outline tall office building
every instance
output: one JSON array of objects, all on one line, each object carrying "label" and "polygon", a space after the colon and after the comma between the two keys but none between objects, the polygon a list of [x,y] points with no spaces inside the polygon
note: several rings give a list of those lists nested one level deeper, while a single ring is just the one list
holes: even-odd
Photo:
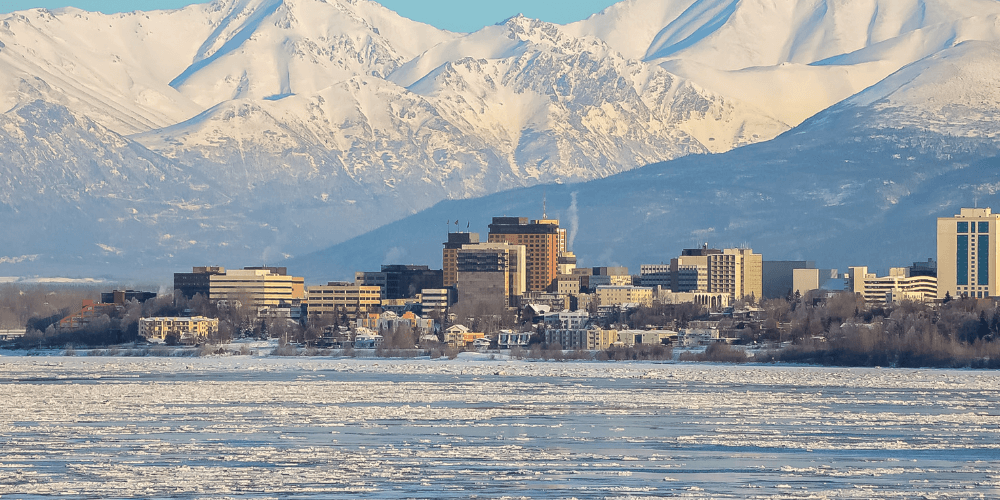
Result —
[{"label": "tall office building", "polygon": [[457,283],[458,276],[457,263],[457,252],[463,245],[476,244],[480,242],[480,235],[477,233],[465,232],[448,233],[448,241],[444,243],[442,267],[443,271],[443,287],[454,287]]},{"label": "tall office building", "polygon": [[676,292],[700,292],[729,294],[734,300],[753,297],[756,301],[762,299],[762,255],[753,253],[752,249],[710,249],[706,246],[700,249],[684,249],[680,257],[671,260],[670,268],[671,280],[671,291]]},{"label": "tall office building", "polygon": [[492,243],[505,242],[512,245],[524,245],[526,252],[527,287],[529,291],[546,291],[559,272],[559,256],[566,252],[566,230],[559,228],[559,221],[552,219],[529,220],[522,217],[494,217],[489,227],[488,241]]},{"label": "tall office building", "polygon": [[937,255],[938,297],[943,298],[947,293],[952,297],[966,296],[978,298],[997,297],[1000,293],[1000,275],[997,270],[1000,265],[1000,244],[997,232],[1000,225],[1000,214],[993,214],[990,208],[962,208],[959,214],[953,217],[937,218]]},{"label": "tall office building", "polygon": [[474,309],[481,305],[487,310],[498,310],[511,306],[514,297],[519,297],[525,292],[526,282],[525,246],[519,245],[512,245],[505,243],[480,243],[465,245],[457,253],[458,283],[458,304]]}]

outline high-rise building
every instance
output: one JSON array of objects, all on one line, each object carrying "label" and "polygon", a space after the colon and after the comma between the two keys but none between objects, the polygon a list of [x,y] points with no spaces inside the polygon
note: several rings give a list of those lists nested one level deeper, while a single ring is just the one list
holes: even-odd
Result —
[{"label": "high-rise building", "polygon": [[531,291],[543,291],[549,288],[553,280],[559,273],[559,256],[566,252],[566,230],[559,228],[559,221],[552,219],[529,220],[522,217],[494,217],[489,227],[488,241],[492,243],[506,242],[512,245],[524,245],[526,252],[527,289]]},{"label": "high-rise building", "polygon": [[480,243],[480,237],[478,233],[460,232],[458,233],[448,233],[448,241],[444,243],[442,266],[443,272],[443,287],[454,287],[457,283],[457,252],[464,245]]},{"label": "high-rise building", "polygon": [[995,297],[1000,295],[1000,242],[997,235],[1000,224],[1000,214],[993,214],[990,208],[962,208],[959,215],[937,219],[937,257],[938,297],[944,298],[947,293],[952,297],[965,296],[980,298]]},{"label": "high-rise building", "polygon": [[735,300],[752,297],[759,301],[762,296],[762,255],[753,253],[752,249],[731,248],[722,250],[710,249],[706,246],[700,249],[684,249],[680,257],[671,260],[670,270],[671,276],[671,291],[676,292],[700,292],[729,294]]},{"label": "high-rise building", "polygon": [[458,302],[461,306],[474,309],[480,305],[493,310],[509,307],[513,302],[512,298],[521,296],[526,290],[525,256],[526,252],[524,246],[504,243],[477,243],[463,246],[457,253],[458,283]]}]

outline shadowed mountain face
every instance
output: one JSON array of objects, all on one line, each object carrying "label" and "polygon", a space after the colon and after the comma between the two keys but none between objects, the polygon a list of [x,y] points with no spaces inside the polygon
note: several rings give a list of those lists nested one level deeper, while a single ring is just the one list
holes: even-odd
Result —
[{"label": "shadowed mountain face", "polygon": [[[627,265],[635,272],[640,264],[667,262],[683,249],[706,243],[718,246],[749,244],[769,260],[817,260],[821,267],[842,268],[859,264],[882,270],[935,256],[936,217],[951,216],[963,206],[996,204],[1000,183],[1000,144],[995,141],[1000,110],[989,83],[1000,60],[1000,51],[994,44],[971,42],[910,67],[853,98],[822,113],[772,141],[717,155],[695,155],[584,183],[515,190],[475,200],[447,201],[429,210],[318,253],[288,262],[312,278],[349,276],[352,270],[374,269],[382,263],[403,262],[439,263],[441,244],[446,238],[445,220],[471,221],[473,231],[485,232],[492,215],[540,216],[544,196],[550,217],[557,217],[567,227],[581,266]],[[956,135],[954,123],[961,123],[962,136]]]},{"label": "shadowed mountain face", "polygon": [[[582,22],[561,26],[518,16],[471,34],[450,33],[411,21],[367,0],[221,0],[178,10],[105,15],[71,9],[23,11],[0,18],[0,174],[0,207],[6,229],[0,239],[0,275],[143,276],[208,264],[235,266],[294,258],[317,280],[388,261],[437,262],[446,220],[467,219],[484,228],[493,214],[540,216],[542,190],[566,220],[575,194],[576,250],[588,262],[630,264],[664,261],[679,248],[706,241],[773,249],[774,257],[834,258],[834,251],[860,252],[859,245],[839,246],[846,235],[876,235],[990,196],[998,95],[995,89],[1000,3],[992,0],[816,1],[626,0]],[[879,262],[898,264],[888,245],[872,247]],[[926,247],[912,225],[898,234]],[[858,263],[849,252],[829,266]]]}]

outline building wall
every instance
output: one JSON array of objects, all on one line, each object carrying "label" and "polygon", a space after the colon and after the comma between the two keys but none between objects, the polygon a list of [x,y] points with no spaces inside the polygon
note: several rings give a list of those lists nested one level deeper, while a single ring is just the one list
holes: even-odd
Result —
[{"label": "building wall", "polygon": [[959,214],[953,217],[939,218],[937,222],[937,256],[938,296],[943,297],[948,294],[953,297],[966,295],[978,298],[1000,296],[1000,241],[998,241],[998,226],[1000,226],[1000,214],[994,214],[990,208],[962,208]]},{"label": "building wall", "polygon": [[489,309],[511,307],[514,298],[524,293],[526,285],[526,248],[522,245],[513,245],[505,243],[480,243],[465,245],[457,251],[457,259],[458,279],[457,286],[459,294],[458,301],[464,307],[476,308],[481,305]]},{"label": "building wall", "polygon": [[527,291],[546,291],[558,273],[558,256],[566,250],[566,232],[558,227],[558,221],[547,219],[529,221],[525,218],[505,217],[494,217],[488,237],[489,242],[497,243],[504,242],[514,245],[524,245],[525,251]]},{"label": "building wall", "polygon": [[598,286],[596,292],[598,306],[608,306],[634,303],[646,306],[651,306],[653,297],[653,289],[644,287],[620,286]]},{"label": "building wall", "polygon": [[797,269],[815,269],[816,265],[814,261],[762,261],[762,296],[767,299],[782,298],[786,297],[786,295],[795,291],[794,280],[794,271]]},{"label": "building wall", "polygon": [[381,303],[381,288],[376,286],[368,286],[345,283],[331,282],[326,285],[310,287],[308,291],[308,307],[310,315],[331,314],[345,314],[352,319],[356,319],[378,308]]},{"label": "building wall", "polygon": [[224,300],[229,301],[239,301],[245,305],[250,305],[254,307],[269,306],[277,306],[283,302],[287,303],[304,300],[305,296],[304,278],[278,274],[269,269],[245,269],[243,270],[229,270],[222,274],[216,274],[210,275],[210,287],[209,298],[214,301]]},{"label": "building wall", "polygon": [[167,336],[172,334],[183,340],[192,340],[206,338],[218,331],[219,319],[197,316],[199,317],[156,317],[139,319],[139,335],[147,339],[153,339],[164,340]]},{"label": "building wall", "polygon": [[670,289],[674,292],[701,292],[730,294],[734,300],[752,297],[757,301],[763,297],[762,278],[763,263],[761,254],[754,254],[752,249],[729,249],[721,250],[704,248],[700,249],[685,250],[681,256],[672,260],[670,265],[671,281]]},{"label": "building wall", "polygon": [[928,276],[909,276],[908,268],[891,268],[889,276],[879,277],[873,273],[868,273],[867,267],[850,267],[848,289],[853,292],[862,296],[866,302],[876,304],[883,304],[891,300],[897,301],[901,300],[932,301],[938,298],[938,285],[937,278]]},{"label": "building wall", "polygon": [[595,328],[585,329],[580,328],[576,329],[548,329],[544,332],[543,337],[546,344],[550,346],[558,344],[565,350],[603,350],[607,349],[618,340],[618,332],[615,330],[606,330]]}]

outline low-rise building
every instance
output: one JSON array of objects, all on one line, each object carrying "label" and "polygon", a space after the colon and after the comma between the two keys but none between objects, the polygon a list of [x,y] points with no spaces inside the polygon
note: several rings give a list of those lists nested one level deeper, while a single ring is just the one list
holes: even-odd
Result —
[{"label": "low-rise building", "polygon": [[883,304],[907,300],[923,302],[937,300],[937,278],[932,276],[909,276],[909,268],[890,268],[889,276],[879,277],[873,273],[869,273],[867,266],[850,267],[847,277],[847,289],[862,296],[866,302],[874,304]]},{"label": "low-rise building", "polygon": [[454,303],[454,289],[448,288],[439,288],[435,289],[423,289],[420,296],[420,301],[422,312],[425,316],[435,314],[439,317],[443,317]]},{"label": "low-rise building", "polygon": [[162,341],[172,335],[182,342],[191,343],[207,338],[218,332],[219,319],[198,316],[194,317],[155,317],[139,319],[139,335],[150,341]]},{"label": "low-rise building", "polygon": [[549,328],[575,329],[585,328],[590,319],[589,314],[585,311],[561,311],[559,312],[551,312],[543,315],[542,320]]},{"label": "low-rise building", "polygon": [[468,328],[461,324],[451,326],[444,331],[444,341],[448,346],[456,348],[465,349],[476,340],[486,337],[484,333],[478,332],[473,332]]},{"label": "low-rise building", "polygon": [[377,286],[368,286],[345,282],[330,282],[326,285],[309,287],[308,292],[308,309],[310,316],[330,314],[338,316],[345,315],[350,319],[356,319],[376,310],[381,306],[381,288]]},{"label": "low-rise building", "polygon": [[112,316],[122,307],[114,304],[96,303],[92,300],[86,299],[82,301],[82,305],[80,310],[61,319],[59,324],[59,328],[65,330],[73,330],[83,328],[89,326],[93,320],[104,315]]},{"label": "low-rise building", "polygon": [[303,300],[305,296],[304,277],[289,276],[285,267],[246,267],[241,270],[224,270],[207,274],[210,282],[208,299],[215,301],[225,301],[230,304],[237,303],[255,308],[264,307],[271,307]]},{"label": "low-rise building", "polygon": [[728,307],[732,304],[732,296],[727,293],[687,292],[673,292],[661,288],[657,288],[654,295],[654,300],[662,304],[682,304],[689,303],[701,305],[711,310],[716,310]]},{"label": "low-rise building", "polygon": [[622,330],[618,332],[618,342],[624,346],[645,345],[672,345],[676,343],[679,336],[679,332],[670,330]]},{"label": "low-rise building", "polygon": [[146,301],[157,297],[157,293],[131,290],[114,290],[111,292],[106,292],[101,294],[101,302],[107,304],[123,305],[134,300],[140,303],[144,303]]},{"label": "low-rise building", "polygon": [[377,331],[393,331],[397,329],[404,329],[410,331],[416,329],[420,335],[429,333],[434,331],[434,321],[431,319],[424,319],[410,311],[408,311],[400,315],[392,312],[370,313],[356,320],[356,326],[367,328]]},{"label": "low-rise building", "polygon": [[604,306],[612,306],[628,304],[639,304],[647,307],[651,305],[653,300],[653,289],[648,287],[622,286],[598,286],[596,290],[596,294],[599,307]]},{"label": "low-rise building", "polygon": [[500,330],[498,338],[498,344],[500,349],[509,349],[515,347],[525,348],[530,344],[530,339],[534,332],[515,332],[508,330]]},{"label": "low-rise building", "polygon": [[549,346],[559,345],[563,350],[602,350],[607,349],[618,340],[618,330],[607,330],[596,327],[590,328],[561,329],[546,329],[543,335],[544,342]]},{"label": "low-rise building", "polygon": [[14,340],[22,338],[26,335],[26,331],[25,327],[20,329],[0,329],[0,341],[7,341]]},{"label": "low-rise building", "polygon": [[677,345],[688,347],[692,347],[706,345],[720,341],[719,321],[690,321],[687,328],[680,329],[678,334]]}]

